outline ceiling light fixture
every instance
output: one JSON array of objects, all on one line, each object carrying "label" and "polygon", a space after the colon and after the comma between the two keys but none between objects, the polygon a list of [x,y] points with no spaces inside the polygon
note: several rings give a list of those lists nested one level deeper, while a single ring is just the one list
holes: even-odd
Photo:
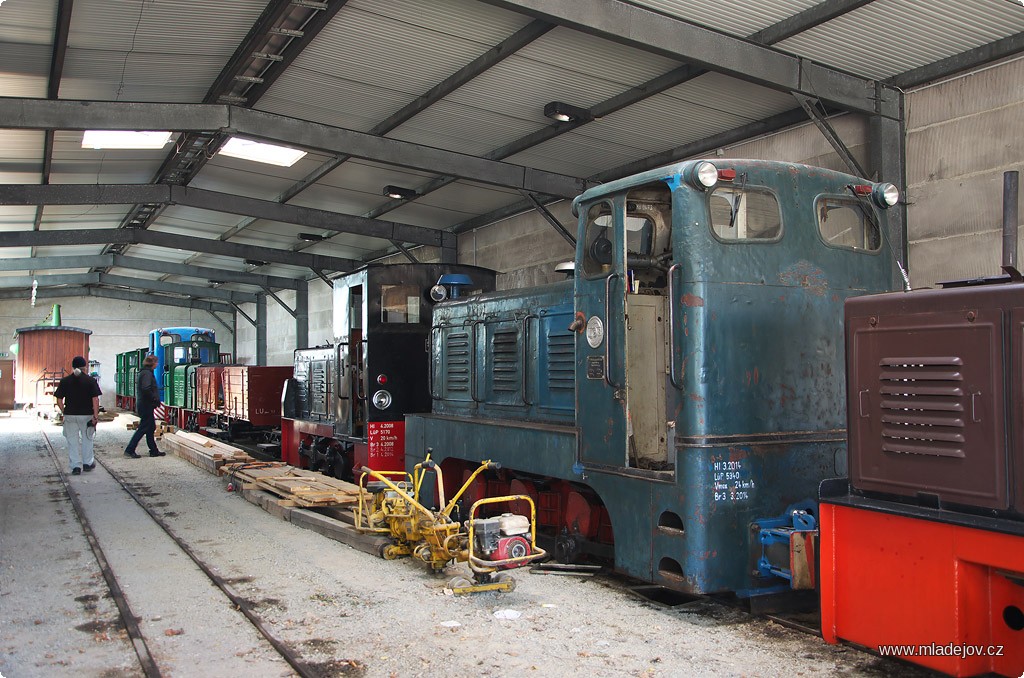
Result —
[{"label": "ceiling light fixture", "polygon": [[219,150],[217,154],[279,166],[290,167],[307,154],[307,152],[288,147],[254,141],[237,137],[232,137]]},{"label": "ceiling light fixture", "polygon": [[577,122],[590,120],[594,118],[588,110],[558,101],[552,101],[545,105],[544,110],[544,115],[554,120],[561,122]]},{"label": "ceiling light fixture", "polygon": [[225,283],[225,281],[221,280],[209,279],[208,282],[209,283],[213,285],[221,285]]},{"label": "ceiling light fixture", "polygon": [[394,199],[401,200],[406,200],[414,198],[419,195],[416,190],[393,185],[388,185],[384,187],[383,194]]},{"label": "ceiling light fixture", "polygon": [[299,233],[297,237],[301,240],[309,242],[318,242],[326,239],[326,236],[312,233]]},{"label": "ceiling light fixture", "polygon": [[249,259],[245,259],[244,262],[245,264],[258,267],[267,265],[267,262],[259,260]]},{"label": "ceiling light fixture", "polygon": [[87,130],[83,132],[82,147],[96,150],[107,149],[161,149],[170,139],[172,131],[126,131],[104,130]]}]

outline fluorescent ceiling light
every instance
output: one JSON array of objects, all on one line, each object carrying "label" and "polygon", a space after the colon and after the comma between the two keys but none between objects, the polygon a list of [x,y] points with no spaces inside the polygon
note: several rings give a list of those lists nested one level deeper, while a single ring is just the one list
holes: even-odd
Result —
[{"label": "fluorescent ceiling light", "polygon": [[286,167],[292,166],[300,159],[305,156],[306,152],[292,148],[259,142],[233,137],[221,147],[219,154],[232,157]]},{"label": "fluorescent ceiling light", "polygon": [[82,148],[101,149],[161,149],[170,139],[172,132],[166,131],[123,131],[101,130],[86,130],[83,135]]}]

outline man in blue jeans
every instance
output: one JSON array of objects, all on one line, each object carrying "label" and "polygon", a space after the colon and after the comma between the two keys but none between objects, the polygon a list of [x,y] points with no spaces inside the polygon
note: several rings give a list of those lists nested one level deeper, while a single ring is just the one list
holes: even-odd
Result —
[{"label": "man in blue jeans", "polygon": [[138,375],[136,393],[136,411],[140,418],[139,425],[128,444],[123,455],[130,458],[140,458],[135,449],[145,434],[150,457],[165,456],[165,452],[158,451],[154,437],[155,429],[154,410],[160,405],[160,397],[153,370],[157,363],[157,358],[153,355],[149,355],[144,359]]}]

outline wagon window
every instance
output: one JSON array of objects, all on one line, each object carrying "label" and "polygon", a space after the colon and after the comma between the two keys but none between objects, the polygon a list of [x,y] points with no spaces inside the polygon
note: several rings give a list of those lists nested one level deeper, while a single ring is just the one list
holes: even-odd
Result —
[{"label": "wagon window", "polygon": [[422,295],[420,289],[413,285],[381,285],[381,323],[419,324],[421,319],[420,306]]},{"label": "wagon window", "polygon": [[782,231],[782,221],[778,202],[774,194],[764,189],[741,188],[730,186],[720,186],[710,194],[709,202],[712,230],[717,237],[726,241],[774,240],[780,236]]},{"label": "wagon window", "polygon": [[861,203],[854,198],[824,197],[818,201],[816,210],[819,230],[824,241],[831,246],[870,251],[878,251],[881,243],[880,233],[876,222],[867,216]]},{"label": "wagon window", "polygon": [[588,211],[584,245],[583,273],[588,277],[596,277],[607,274],[611,271],[614,258],[614,234],[613,227],[612,206],[607,203],[599,203],[590,207]]}]

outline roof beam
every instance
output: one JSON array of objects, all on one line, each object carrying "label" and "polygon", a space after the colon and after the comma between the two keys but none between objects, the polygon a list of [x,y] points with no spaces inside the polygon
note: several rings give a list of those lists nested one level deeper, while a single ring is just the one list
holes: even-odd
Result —
[{"label": "roof beam", "polygon": [[660,153],[601,172],[593,177],[596,181],[605,182],[664,166],[746,140],[752,137],[763,135],[802,123],[809,122],[805,111],[801,108],[797,108],[705,138],[695,142],[676,147]]},{"label": "roof beam", "polygon": [[[80,287],[76,288],[45,288],[37,290],[36,298],[80,297],[87,296],[133,302],[172,306],[206,311],[211,313],[215,311],[231,313],[235,310],[232,306],[214,302],[200,301],[187,298],[135,292],[127,290],[95,287]],[[20,299],[25,297],[27,290],[6,289],[0,289],[0,299]]]},{"label": "roof beam", "polygon": [[31,288],[35,282],[40,287],[49,287],[61,285],[83,285],[98,284],[100,281],[98,273],[83,273],[81,274],[61,274],[41,276],[6,276],[0,277],[0,288],[7,289],[20,289]]},{"label": "roof beam", "polygon": [[[372,128],[369,133],[374,135],[383,136],[435,103],[553,29],[554,25],[541,21],[534,21],[490,49]],[[279,200],[284,203],[348,160],[350,156],[343,155],[331,159],[295,184],[281,195]],[[393,240],[393,244],[415,263],[415,258],[405,250],[401,241]],[[232,231],[236,232],[248,226],[251,222],[238,224]],[[406,201],[392,201],[396,207]],[[299,250],[312,245],[300,245]],[[373,214],[365,214],[369,218],[374,218]],[[484,156],[490,159],[498,159],[492,156]]]},{"label": "roof beam", "polygon": [[8,276],[0,277],[0,289],[21,288],[31,288],[34,283],[39,287],[51,287],[61,285],[76,285],[81,286],[98,284],[125,287],[142,290],[184,295],[194,298],[206,298],[222,300],[231,303],[255,303],[256,295],[252,293],[234,292],[227,290],[128,277],[94,272],[78,274],[65,274],[30,276]]},{"label": "roof beam", "polygon": [[[683,65],[594,105],[589,109],[590,117],[571,122],[557,122],[526,135],[484,155],[487,159],[500,160],[545,142],[587,124],[593,120],[606,116],[703,75],[708,71],[694,65]],[[747,39],[757,43],[771,44],[808,30],[871,2],[873,0],[827,0],[751,35]],[[432,179],[416,189],[420,197],[457,181],[457,177],[443,176]],[[391,200],[365,213],[363,217],[376,218],[406,204],[407,200]],[[507,217],[507,211],[499,210],[455,226],[455,232],[463,232],[482,225],[480,220],[493,215],[497,218]],[[519,202],[511,206],[511,213],[518,214],[529,208],[526,204]],[[365,259],[370,260],[392,254],[386,250],[370,254]],[[545,204],[553,201],[549,197],[540,201]]]},{"label": "roof beam", "polygon": [[958,73],[980,67],[997,60],[1024,52],[1024,31],[1013,35],[905,72],[890,79],[891,84],[903,89],[914,87]]},{"label": "roof beam", "polygon": [[481,0],[490,4],[666,57],[680,60],[780,91],[799,92],[825,100],[847,110],[893,117],[898,115],[898,103],[886,88],[881,88],[879,100],[874,81],[832,69],[808,60],[618,0],[590,0],[585,3],[574,3],[561,0]]},{"label": "roof beam", "polygon": [[228,290],[224,289],[144,279],[100,273],[99,284],[126,287],[143,290],[187,295],[193,298],[203,298],[221,300],[236,303],[254,303],[256,299],[256,294]]},{"label": "roof beam", "polygon": [[579,178],[453,152],[259,111],[224,105],[194,104],[59,101],[0,97],[0,128],[21,129],[104,129],[139,130],[163,129],[176,131],[215,130],[305,148],[352,156],[429,172],[454,175],[484,183],[563,197],[573,197],[587,188],[586,182]]},{"label": "roof beam", "polygon": [[0,205],[64,205],[131,204],[142,203],[185,206],[295,224],[338,233],[349,233],[392,240],[396,239],[417,244],[440,246],[442,238],[441,232],[435,229],[326,211],[189,187],[169,184],[64,184],[48,185],[26,184],[0,184]]},{"label": "roof beam", "polygon": [[362,262],[343,258],[294,252],[259,246],[239,244],[188,236],[137,229],[117,229],[100,229],[0,232],[0,247],[31,247],[65,245],[128,244],[143,244],[171,249],[199,251],[217,255],[291,265],[299,267],[343,272],[362,266]]},{"label": "roof beam", "polygon": [[214,279],[226,282],[281,289],[297,289],[302,281],[295,279],[181,264],[170,262],[119,255],[96,255],[35,257],[21,258],[0,258],[0,271],[18,271],[23,270],[38,271],[80,268],[106,268],[115,267],[151,271],[174,275],[204,279]]},{"label": "roof beam", "polygon": [[747,37],[752,41],[764,44],[773,44],[785,40],[798,34],[837,18],[849,12],[871,3],[874,0],[825,0]]},{"label": "roof beam", "polygon": [[[796,109],[719,134],[626,164],[595,175],[594,179],[602,183],[663,166],[745,140],[758,135],[770,133],[807,121],[806,112],[802,108]],[[452,227],[450,232],[460,234],[536,209],[533,202],[524,200],[501,207],[491,212],[474,217]],[[538,199],[539,203],[546,205],[559,201],[556,199]],[[391,253],[377,252],[376,256],[384,256]]]}]

